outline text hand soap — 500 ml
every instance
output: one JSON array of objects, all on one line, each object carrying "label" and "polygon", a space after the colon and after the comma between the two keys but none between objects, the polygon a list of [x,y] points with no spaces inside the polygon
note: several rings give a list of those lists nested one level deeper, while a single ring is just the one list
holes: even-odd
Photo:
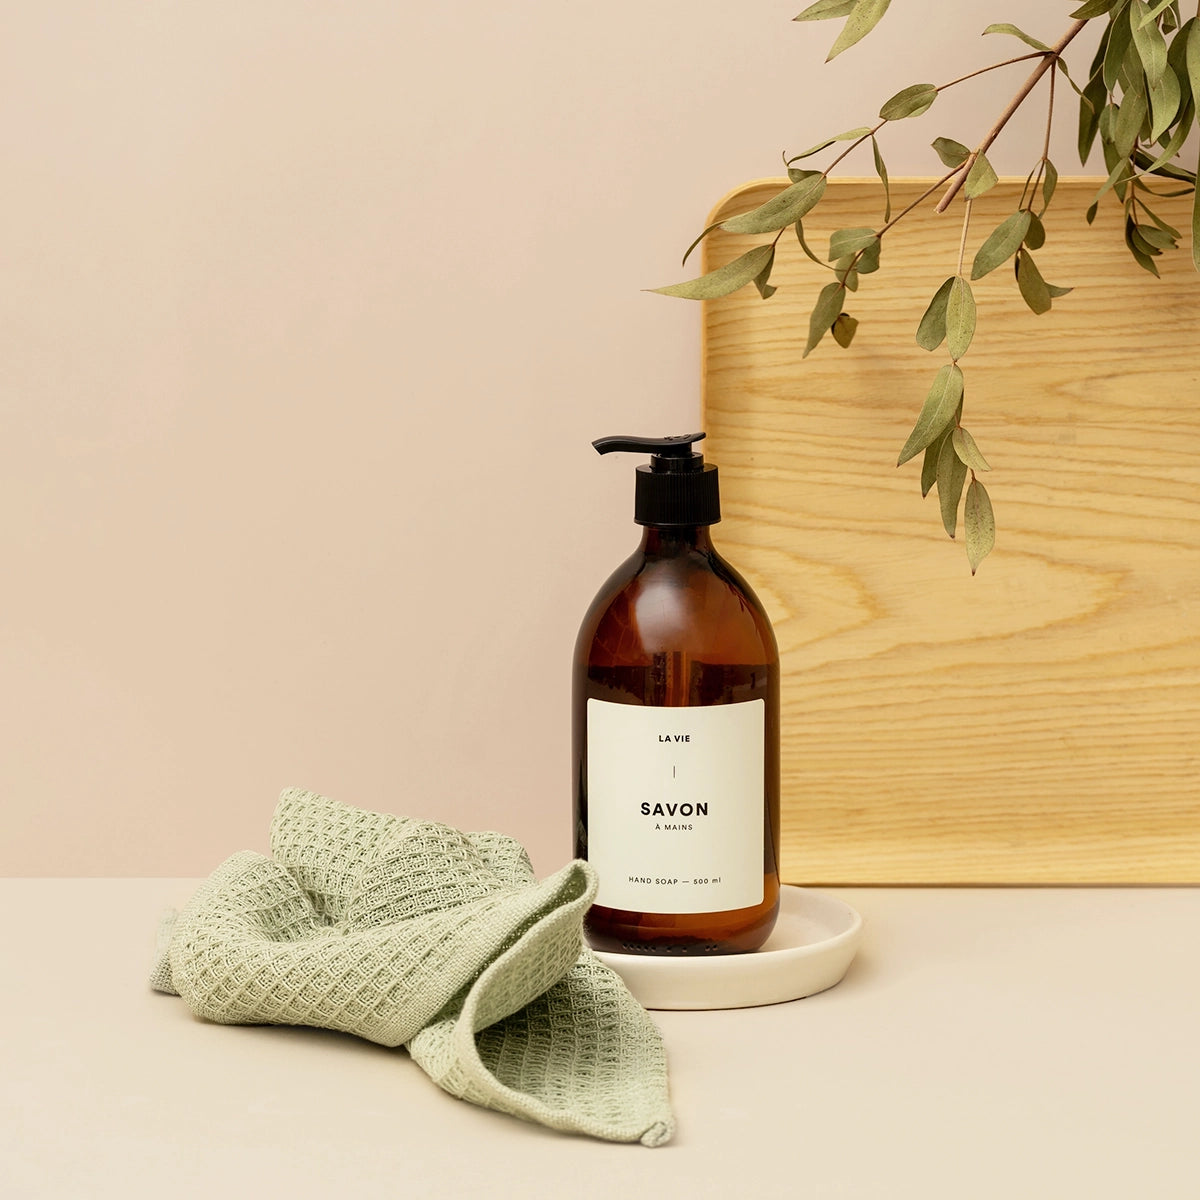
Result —
[{"label": "text hand soap \u2014 500 ml", "polygon": [[661,439],[614,437],[592,443],[601,454],[620,450],[651,455],[636,472],[635,521],[644,528],[640,548],[617,569],[591,604],[577,639],[574,680],[575,852],[598,870],[599,892],[586,920],[589,940],[598,949],[674,955],[722,954],[757,949],[775,924],[779,901],[779,667],[776,643],[768,618],[749,586],[713,549],[709,528],[720,520],[717,469],[692,449],[704,433]]}]

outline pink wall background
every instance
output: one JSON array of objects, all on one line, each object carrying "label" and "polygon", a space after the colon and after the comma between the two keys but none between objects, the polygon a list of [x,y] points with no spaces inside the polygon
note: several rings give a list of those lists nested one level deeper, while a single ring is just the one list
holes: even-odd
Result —
[{"label": "pink wall background", "polygon": [[[603,5],[527,0],[515,4],[216,0],[200,4],[4,0],[0,61],[0,775],[0,874],[199,875],[237,847],[263,848],[276,792],[294,783],[361,805],[516,834],[545,872],[569,857],[569,662],[577,625],[594,591],[633,544],[631,462],[597,459],[587,443],[599,434],[688,432],[698,421],[698,310],[640,290],[680,278],[678,258],[722,193],[751,178],[779,173],[780,155],[868,119],[904,84],[943,81],[1023,47],[977,34],[990,21],[1011,20],[1053,41],[1073,4],[980,0],[944,7],[918,30],[901,27],[917,0],[899,0],[872,39],[823,68],[834,26],[791,23],[803,0],[611,0]],[[924,121],[899,124],[885,145],[893,175],[937,170],[928,142],[940,133],[975,142],[1023,75],[1016,67],[956,92]],[[999,170],[1024,173],[1042,121],[1040,102],[994,149]],[[1063,173],[1075,172],[1073,114],[1065,110],[1054,154]]]}]

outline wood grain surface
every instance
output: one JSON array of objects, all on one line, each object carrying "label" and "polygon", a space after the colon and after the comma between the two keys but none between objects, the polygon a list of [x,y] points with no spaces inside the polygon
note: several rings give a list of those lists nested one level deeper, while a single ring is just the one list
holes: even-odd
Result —
[{"label": "wood grain surface", "polygon": [[[997,547],[972,579],[962,543],[945,537],[934,494],[920,498],[920,456],[897,470],[896,458],[946,351],[923,352],[913,334],[930,295],[957,267],[962,205],[939,217],[924,206],[884,237],[881,272],[867,277],[845,307],[862,322],[850,350],[827,338],[806,360],[801,358],[815,293],[833,277],[804,257],[790,229],[779,242],[773,299],[763,302],[752,286],[704,306],[706,454],[721,467],[724,513],[717,544],[754,586],[775,622],[784,668],[784,876],[794,883],[1196,883],[1200,873],[1200,283],[1185,248],[1160,258],[1160,281],[1135,265],[1122,243],[1120,207],[1111,195],[1092,228],[1082,218],[1099,180],[1062,180],[1037,260],[1049,282],[1076,288],[1040,318],[1026,310],[1007,266],[976,283],[978,333],[962,364],[967,382],[963,420],[994,469],[984,477],[997,514]],[[835,180],[805,226],[810,245],[823,254],[833,228],[881,225],[881,191],[876,181]],[[1021,184],[1006,181],[975,203],[966,257],[1016,205]],[[781,181],[762,181],[727,196],[711,220],[750,209],[778,191]],[[705,244],[706,270],[765,240],[717,232]],[[894,208],[913,200],[929,181],[893,181]],[[1159,208],[1170,224],[1188,228],[1187,199]]]}]

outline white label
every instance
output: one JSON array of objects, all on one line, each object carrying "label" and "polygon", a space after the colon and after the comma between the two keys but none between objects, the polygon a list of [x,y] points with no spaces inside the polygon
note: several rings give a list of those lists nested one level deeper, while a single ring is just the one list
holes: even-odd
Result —
[{"label": "white label", "polygon": [[599,875],[598,905],[637,912],[679,914],[728,911],[758,905],[764,898],[764,700],[702,707],[650,707],[587,700],[587,776],[588,859]]}]

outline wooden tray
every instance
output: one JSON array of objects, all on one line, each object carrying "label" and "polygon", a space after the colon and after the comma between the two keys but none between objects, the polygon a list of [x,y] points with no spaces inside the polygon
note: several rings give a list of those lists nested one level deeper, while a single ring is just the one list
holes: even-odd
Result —
[{"label": "wooden tray", "polygon": [[[1098,180],[1062,180],[1037,259],[1048,281],[1077,289],[1041,318],[1028,313],[1005,266],[975,284],[979,321],[975,344],[963,360],[967,395],[963,419],[994,468],[985,478],[997,513],[997,547],[972,579],[963,547],[944,536],[934,495],[920,499],[920,456],[898,471],[894,464],[946,349],[927,354],[913,340],[927,299],[956,266],[962,207],[939,218],[923,207],[885,237],[882,272],[866,278],[846,308],[863,322],[849,351],[827,339],[802,362],[809,311],[828,274],[804,257],[791,230],[780,241],[774,297],[764,303],[752,286],[703,307],[705,453],[721,466],[724,512],[718,543],[759,592],[775,623],[784,665],[784,874],[791,883],[1200,883],[1200,281],[1185,249],[1160,258],[1159,281],[1134,265],[1122,244],[1119,207],[1110,195],[1094,227],[1082,219]],[[805,227],[811,246],[823,252],[832,228],[881,224],[882,196],[876,181],[835,181]],[[1020,184],[1006,181],[975,204],[967,262],[988,232],[1016,207]],[[779,190],[780,180],[740,188],[718,206],[710,221],[752,208]],[[709,268],[764,240],[719,232],[705,244]],[[1160,215],[1186,231],[1188,200],[1164,201]],[[893,182],[895,209],[915,198],[929,181]]]}]

